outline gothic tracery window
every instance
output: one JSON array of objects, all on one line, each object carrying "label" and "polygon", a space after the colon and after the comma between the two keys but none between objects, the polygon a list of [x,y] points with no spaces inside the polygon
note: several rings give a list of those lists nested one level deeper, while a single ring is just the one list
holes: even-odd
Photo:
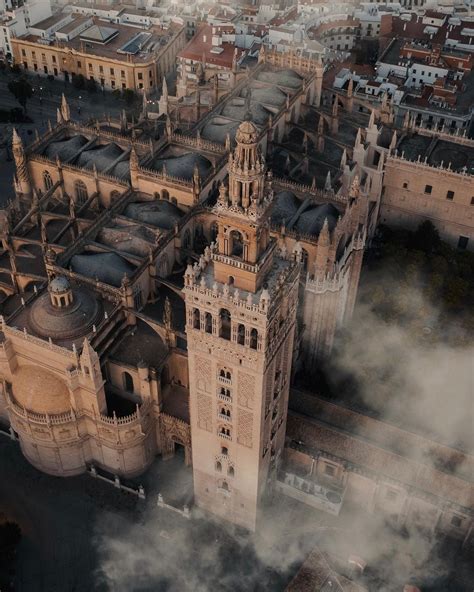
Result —
[{"label": "gothic tracery window", "polygon": [[79,206],[84,204],[87,201],[88,197],[88,193],[87,188],[85,184],[82,180],[76,180],[74,184],[74,186],[76,202]]},{"label": "gothic tracery window", "polygon": [[44,171],[43,174],[43,180],[45,191],[48,191],[53,185],[53,181],[49,172],[48,171]]}]

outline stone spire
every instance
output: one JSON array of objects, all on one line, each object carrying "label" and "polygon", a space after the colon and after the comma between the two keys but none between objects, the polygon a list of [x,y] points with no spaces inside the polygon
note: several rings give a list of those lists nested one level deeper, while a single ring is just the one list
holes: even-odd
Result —
[{"label": "stone spire", "polygon": [[120,117],[120,128],[122,133],[125,133],[127,130],[127,118],[126,113],[124,109],[122,109]]},{"label": "stone spire", "polygon": [[343,170],[347,163],[347,153],[345,148],[344,148],[342,156],[341,155],[340,168]]},{"label": "stone spire", "polygon": [[21,194],[28,195],[31,193],[31,185],[28,170],[26,157],[22,141],[15,128],[13,128],[12,139],[12,148],[16,169],[16,179],[18,188]]},{"label": "stone spire", "polygon": [[148,102],[146,92],[144,89],[143,93],[142,102],[142,106],[141,115],[142,119],[147,119],[148,115]]},{"label": "stone spire", "polygon": [[61,100],[61,105],[60,109],[61,115],[63,122],[69,122],[70,120],[70,109],[66,98],[64,94],[63,92]]},{"label": "stone spire", "polygon": [[325,185],[324,189],[326,190],[324,191],[331,191],[333,190],[332,185],[331,174],[329,170],[326,177]]},{"label": "stone spire", "polygon": [[129,161],[130,173],[130,178],[132,187],[137,187],[138,181],[139,159],[134,146],[132,146],[130,153]]},{"label": "stone spire", "polygon": [[163,100],[168,101],[168,88],[166,78],[167,77],[163,76],[162,87],[162,96]]}]

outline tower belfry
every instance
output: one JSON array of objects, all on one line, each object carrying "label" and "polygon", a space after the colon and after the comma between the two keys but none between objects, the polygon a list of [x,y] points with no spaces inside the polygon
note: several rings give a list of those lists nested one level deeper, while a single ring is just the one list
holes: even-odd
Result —
[{"label": "tower belfry", "polygon": [[[260,288],[271,262],[275,245],[270,240],[269,224],[270,218],[270,207],[273,196],[271,185],[271,176],[267,174],[265,162],[258,145],[258,130],[252,122],[244,121],[239,127],[236,134],[236,148],[229,156],[228,168],[229,176],[228,190],[222,186],[215,210],[218,225],[217,252],[214,256],[216,281],[233,283],[238,288],[255,291]],[[264,267],[262,259],[264,255],[267,263]]]},{"label": "tower belfry", "polygon": [[249,529],[255,529],[259,502],[264,494],[268,483],[275,474],[284,444],[296,312],[299,266],[297,258],[284,258],[278,254],[276,242],[269,235],[270,207],[273,195],[271,184],[259,146],[259,132],[252,122],[244,121],[236,133],[236,148],[229,156],[229,184],[220,186],[219,198],[214,208],[218,228],[217,243],[208,247],[198,263],[186,269],[184,292],[186,299],[189,373],[190,377],[190,411],[195,501],[202,508]]}]

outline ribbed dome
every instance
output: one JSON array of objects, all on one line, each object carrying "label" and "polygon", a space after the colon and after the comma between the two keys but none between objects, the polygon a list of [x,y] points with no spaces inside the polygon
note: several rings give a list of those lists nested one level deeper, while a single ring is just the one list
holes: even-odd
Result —
[{"label": "ribbed dome", "polygon": [[56,293],[60,293],[68,291],[70,289],[70,285],[69,282],[66,277],[63,276],[59,276],[55,278],[50,282],[49,287],[50,291]]},{"label": "ribbed dome", "polygon": [[[103,311],[101,305],[90,291],[80,288],[74,288],[72,304],[61,307],[53,306],[49,292],[44,293],[36,300],[31,308],[29,315],[30,326],[33,333],[41,337],[59,340],[73,339],[87,335],[92,329],[93,324],[97,324],[102,319]],[[52,283],[62,278],[56,278]]]},{"label": "ribbed dome", "polygon": [[70,396],[68,388],[64,382],[52,373],[38,366],[31,366],[29,365],[18,368],[13,377],[13,396],[17,404],[31,412],[39,413],[60,414],[68,412],[71,408],[70,401]]}]

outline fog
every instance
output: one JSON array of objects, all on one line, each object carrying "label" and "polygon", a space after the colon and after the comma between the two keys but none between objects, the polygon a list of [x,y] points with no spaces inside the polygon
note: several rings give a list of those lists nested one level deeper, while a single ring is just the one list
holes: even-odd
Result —
[{"label": "fog", "polygon": [[[287,584],[314,546],[330,551],[336,569],[345,571],[349,555],[355,554],[367,562],[368,567],[360,582],[370,590],[389,592],[400,590],[412,579],[422,590],[438,581],[438,586],[429,590],[444,590],[448,580],[444,579],[453,568],[453,557],[457,551],[457,545],[443,546],[433,537],[408,523],[401,534],[395,531],[381,514],[372,515],[346,505],[337,518],[279,496],[264,506],[260,529],[256,535],[243,533],[229,524],[214,522],[196,510],[189,521],[167,510],[155,508],[151,500],[138,521],[119,519],[115,516],[102,517],[97,524],[95,539],[100,558],[98,577],[108,589],[116,591],[215,591],[284,590]],[[329,369],[338,398],[351,405],[366,406],[382,420],[463,450],[472,449],[472,374],[473,346],[452,346],[441,338],[442,313],[424,300],[420,290],[413,289],[403,294],[407,322],[397,323],[384,321],[374,313],[366,297],[360,300],[354,319],[338,342]],[[460,452],[449,468],[463,478],[473,470]],[[425,450],[408,450],[414,460],[440,468],[436,459]],[[354,400],[348,400],[355,382],[357,395]],[[344,393],[344,385],[352,385]]]}]

